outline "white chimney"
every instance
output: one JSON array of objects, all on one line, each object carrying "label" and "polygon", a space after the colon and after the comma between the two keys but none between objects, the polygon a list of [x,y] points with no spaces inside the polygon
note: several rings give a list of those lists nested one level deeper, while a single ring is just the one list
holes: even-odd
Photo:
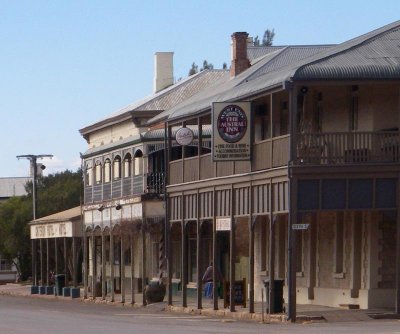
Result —
[{"label": "white chimney", "polygon": [[156,52],[154,58],[154,71],[155,69],[154,77],[154,81],[153,92],[156,93],[170,86],[174,83],[173,76],[173,52]]}]

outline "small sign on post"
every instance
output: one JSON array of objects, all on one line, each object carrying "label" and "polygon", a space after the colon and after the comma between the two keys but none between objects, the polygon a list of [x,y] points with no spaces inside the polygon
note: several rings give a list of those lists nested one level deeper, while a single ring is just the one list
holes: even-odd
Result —
[{"label": "small sign on post", "polygon": [[308,229],[310,224],[292,224],[292,230],[306,230]]}]

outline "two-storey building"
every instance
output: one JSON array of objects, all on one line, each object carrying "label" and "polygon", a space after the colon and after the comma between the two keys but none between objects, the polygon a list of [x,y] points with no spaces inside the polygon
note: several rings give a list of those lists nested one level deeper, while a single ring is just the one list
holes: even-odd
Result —
[{"label": "two-storey building", "polygon": [[[142,293],[149,279],[162,276],[165,270],[165,257],[164,230],[165,224],[164,195],[164,125],[149,128],[146,124],[147,120],[163,111],[173,107],[205,88],[230,78],[226,70],[206,70],[174,83],[173,77],[172,52],[161,52],[155,54],[155,70],[154,91],[152,95],[124,108],[113,115],[81,129],[80,133],[88,142],[88,150],[82,155],[84,174],[84,202],[83,206],[84,226],[84,256],[85,298],[89,291],[93,297],[100,296],[104,299],[108,296],[114,301],[116,292],[121,294],[121,301],[125,302],[126,293],[131,295],[130,303],[135,303],[135,294]],[[141,302],[145,303],[145,297],[143,293]],[[175,152],[179,156],[179,147]]]},{"label": "two-storey building", "polygon": [[[211,260],[222,272],[226,280],[231,282],[245,278],[248,283],[249,310],[254,313],[254,301],[260,300],[264,280],[284,279],[285,300],[289,302],[289,316],[294,317],[296,303],[367,308],[378,307],[400,307],[399,148],[400,78],[400,22],[396,22],[336,46],[277,48],[250,63],[246,50],[247,33],[233,33],[231,75],[229,80],[199,93],[153,118],[150,123],[167,122],[168,162],[167,196],[169,285],[171,293],[173,278],[180,278],[182,283],[182,305],[187,306],[188,287],[197,289],[197,307],[202,308],[202,273]],[[197,148],[182,146],[180,155],[173,154],[173,130],[177,127],[189,127],[194,130]],[[219,155],[221,130],[245,136],[246,131],[251,134],[248,144],[239,147],[225,135],[225,155]],[[242,107],[241,102],[248,103],[249,111],[244,118],[236,113],[229,120],[229,111],[217,109],[219,103]],[[211,151],[203,148],[203,135],[210,132],[213,127]],[[237,159],[233,153],[242,148],[250,151],[248,159]],[[214,284],[214,309],[221,307]],[[274,289],[269,290],[270,307],[273,311]],[[223,121],[238,122],[227,126]],[[236,310],[232,302],[229,309]]]}]

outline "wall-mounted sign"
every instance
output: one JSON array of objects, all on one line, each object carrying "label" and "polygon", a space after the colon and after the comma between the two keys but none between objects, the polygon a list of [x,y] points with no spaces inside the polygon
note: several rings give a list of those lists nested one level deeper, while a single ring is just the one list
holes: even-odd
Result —
[{"label": "wall-mounted sign", "polygon": [[230,231],[231,229],[231,218],[217,218],[216,221],[216,230],[219,231]]},{"label": "wall-mounted sign", "polygon": [[183,146],[189,145],[193,142],[194,136],[193,132],[190,128],[184,127],[179,129],[178,129],[175,136],[177,143]]},{"label": "wall-mounted sign", "polygon": [[251,135],[250,131],[251,121],[251,102],[234,102],[230,103],[213,103],[213,161],[236,160],[251,160]]},{"label": "wall-mounted sign", "polygon": [[292,230],[306,230],[308,229],[310,224],[292,224]]},{"label": "wall-mounted sign", "polygon": [[72,222],[65,222],[61,223],[43,224],[30,225],[30,235],[31,239],[55,238],[68,237],[73,237],[73,231]]}]

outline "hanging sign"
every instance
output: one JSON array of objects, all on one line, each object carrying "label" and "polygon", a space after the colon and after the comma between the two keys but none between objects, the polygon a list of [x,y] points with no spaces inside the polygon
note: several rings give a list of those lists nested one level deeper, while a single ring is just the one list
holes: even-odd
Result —
[{"label": "hanging sign", "polygon": [[213,146],[213,161],[251,160],[251,136],[250,132],[251,120],[251,102],[241,102],[223,103],[215,102],[213,105]]},{"label": "hanging sign", "polygon": [[193,131],[190,128],[184,127],[177,130],[175,137],[178,144],[184,146],[190,145],[193,141],[194,137]]}]

